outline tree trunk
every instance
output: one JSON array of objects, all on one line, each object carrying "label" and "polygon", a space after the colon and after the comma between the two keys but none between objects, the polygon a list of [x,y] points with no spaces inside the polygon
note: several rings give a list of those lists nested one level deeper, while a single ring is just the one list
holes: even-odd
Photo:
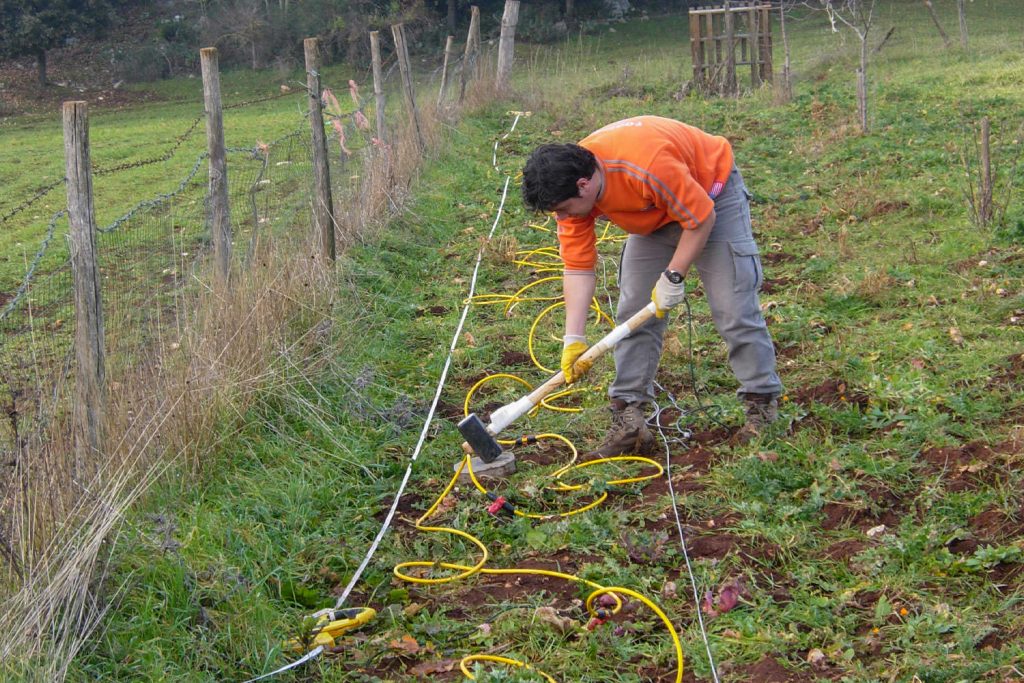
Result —
[{"label": "tree trunk", "polygon": [[779,8],[780,28],[784,50],[784,58],[782,80],[782,95],[785,102],[789,102],[792,98],[791,63],[791,54],[786,27],[786,11],[785,2],[780,2]]},{"label": "tree trunk", "polygon": [[957,0],[961,48],[965,50],[968,48],[968,30],[966,16],[965,0]]},{"label": "tree trunk", "polygon": [[448,34],[454,34],[456,29],[456,18],[457,0],[448,0],[447,5],[447,18]]},{"label": "tree trunk", "polygon": [[575,0],[565,0],[565,18],[567,23],[571,22],[575,20]]},{"label": "tree trunk", "polygon": [[48,83],[47,78],[47,58],[45,49],[39,49],[36,54],[36,61],[38,85],[41,87],[45,87]]},{"label": "tree trunk", "polygon": [[933,5],[932,0],[923,0],[930,13],[932,19],[943,41],[945,47],[948,48],[950,44],[950,40],[941,25],[938,18]]},{"label": "tree trunk", "polygon": [[858,71],[858,106],[860,122],[862,132],[866,134],[869,130],[868,125],[868,97],[867,93],[868,43],[868,31],[865,30],[861,36],[860,67]]}]

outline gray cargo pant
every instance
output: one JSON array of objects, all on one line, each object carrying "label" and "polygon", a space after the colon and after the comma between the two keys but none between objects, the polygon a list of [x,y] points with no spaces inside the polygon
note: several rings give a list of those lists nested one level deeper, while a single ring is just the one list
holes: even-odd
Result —
[{"label": "gray cargo pant", "polygon": [[[734,168],[723,190],[715,200],[716,220],[705,248],[695,263],[706,294],[716,328],[727,344],[730,366],[740,385],[739,393],[779,394],[783,390],[777,373],[774,348],[760,309],[758,291],[764,279],[757,246],[753,238],[749,206],[750,195],[738,170]],[[674,253],[681,231],[679,223],[670,223],[648,235],[630,235],[624,244],[619,274],[620,295],[616,315],[618,323],[623,322],[650,302],[652,289]],[[653,400],[655,394],[653,385],[662,352],[663,338],[671,313],[661,319],[653,318],[617,345],[614,352],[617,376],[609,389],[610,398],[632,402]]]}]

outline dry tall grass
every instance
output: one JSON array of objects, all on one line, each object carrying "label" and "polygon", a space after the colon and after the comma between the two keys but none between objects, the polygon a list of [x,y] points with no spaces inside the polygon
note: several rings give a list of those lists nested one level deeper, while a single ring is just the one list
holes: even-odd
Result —
[{"label": "dry tall grass", "polygon": [[[190,474],[210,465],[218,441],[243,426],[248,408],[262,396],[283,390],[329,352],[333,318],[338,312],[340,284],[334,269],[311,255],[318,251],[309,237],[266,244],[249,269],[235,272],[229,292],[206,287],[191,298],[179,301],[174,323],[152,331],[150,348],[132,353],[138,360],[127,370],[109,373],[108,402],[105,417],[106,450],[90,464],[75,462],[67,423],[54,423],[44,439],[26,446],[13,465],[15,475],[6,494],[0,489],[0,543],[5,574],[0,580],[0,674],[24,680],[63,680],[71,662],[100,623],[120,587],[108,584],[107,563],[129,510],[167,470]],[[336,235],[340,249],[373,236],[403,204],[426,152],[440,144],[442,124],[436,111],[424,111],[421,126],[428,149],[421,151],[406,125],[394,130],[388,147],[368,150],[350,196],[337,198]],[[480,102],[490,87],[477,84],[472,102]],[[310,226],[296,226],[296,231],[311,235]]]}]

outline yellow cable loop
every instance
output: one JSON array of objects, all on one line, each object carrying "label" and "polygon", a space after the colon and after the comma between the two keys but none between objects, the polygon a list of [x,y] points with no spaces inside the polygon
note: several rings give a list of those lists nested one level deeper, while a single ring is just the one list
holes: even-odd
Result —
[{"label": "yellow cable loop", "polygon": [[[619,594],[629,596],[641,602],[659,617],[671,635],[677,660],[676,683],[683,683],[684,657],[680,638],[669,618],[655,603],[638,592],[622,587],[607,587],[571,574],[541,569],[494,569],[485,567],[489,557],[486,546],[471,534],[454,528],[424,525],[425,521],[434,514],[455,486],[462,472],[466,470],[475,487],[486,496],[493,495],[480,483],[472,469],[472,456],[465,455],[449,483],[427,511],[416,520],[415,528],[420,531],[445,533],[466,539],[481,550],[481,559],[474,565],[433,561],[411,561],[395,565],[393,572],[396,577],[411,583],[433,585],[458,581],[478,573],[488,575],[538,575],[581,583],[593,589],[586,599],[586,609],[592,618],[599,618],[599,611],[594,608],[594,601],[602,595],[611,595],[616,603],[609,613],[617,615],[623,604]],[[613,462],[633,462],[653,466],[655,473],[607,481],[605,485],[619,485],[647,481],[662,476],[665,468],[659,463],[643,456],[623,455],[577,463],[578,451],[570,440],[558,434],[547,433],[534,436],[535,440],[554,439],[564,442],[573,451],[570,461],[550,475],[557,481],[548,489],[561,492],[582,491],[593,483],[569,484],[560,480],[573,471]],[[512,658],[494,655],[477,654],[464,657],[460,662],[460,670],[468,680],[477,680],[468,667],[474,662],[488,662],[521,668],[537,673],[550,683],[558,683],[552,676],[528,664]],[[480,305],[505,303],[505,315],[521,301],[554,299],[560,297],[523,297],[523,293],[535,285],[562,278],[554,276],[543,278],[527,285],[511,296],[494,294],[474,296],[472,302]],[[604,490],[595,500],[579,508],[551,514],[528,513],[515,509],[514,514],[523,517],[543,520],[577,515],[597,507],[609,497]],[[485,377],[474,384],[467,394],[464,404],[464,414],[468,416],[470,403],[477,390],[487,382],[503,378],[519,382],[532,392],[533,388],[525,379],[510,374],[500,373]],[[547,372],[554,372],[540,364],[533,351],[533,339],[540,319],[565,302],[559,301],[541,311],[531,326],[528,343],[531,358],[537,367]],[[551,247],[521,252],[528,257],[513,263],[536,268],[540,272],[555,272],[556,265],[530,262],[529,257],[539,254],[549,255]],[[532,413],[542,407],[557,411],[574,412],[581,409],[553,406],[547,402],[583,390],[572,388],[547,396]],[[405,572],[409,568],[438,568],[458,572],[447,576],[434,578],[414,576]],[[595,298],[591,307],[595,311],[598,324],[603,320],[614,326],[612,319],[605,313]],[[606,224],[598,241],[621,241],[625,236],[607,237],[611,224]],[[545,226],[552,220],[549,215],[543,225],[529,224],[533,228],[550,232]],[[518,440],[498,440],[503,445],[517,444]]]},{"label": "yellow cable loop", "polygon": [[558,683],[555,679],[546,673],[520,661],[506,657],[493,655],[469,655],[460,660],[460,669],[466,678],[470,680],[477,680],[468,668],[469,663],[480,661],[485,662],[493,662],[523,668],[527,670],[532,671],[544,677],[550,683]]},{"label": "yellow cable loop", "polygon": [[[531,359],[538,368],[544,372],[553,374],[558,371],[546,367],[537,359],[534,349],[534,341],[536,330],[541,320],[552,311],[560,307],[564,307],[564,301],[558,301],[544,309],[535,319],[530,329],[528,339],[528,349]],[[598,325],[603,321],[614,327],[614,323],[610,317],[603,311],[598,300],[594,298],[590,307],[596,314]]]},{"label": "yellow cable loop", "polygon": [[[438,508],[454,487],[462,471],[467,468],[474,483],[478,488],[486,492],[472,473],[470,456],[466,455],[446,487],[432,505],[415,523],[416,530],[448,533],[467,539],[480,548],[482,557],[477,564],[471,566],[457,563],[432,561],[409,561],[395,566],[393,572],[396,577],[407,582],[426,585],[433,585],[452,582],[467,578],[478,573],[488,575],[536,575],[578,582],[592,588],[593,592],[588,595],[585,605],[591,617],[599,617],[598,612],[593,606],[594,600],[604,594],[610,594],[617,604],[609,611],[614,615],[622,608],[621,594],[633,597],[649,608],[662,620],[672,637],[677,659],[677,670],[676,683],[681,683],[684,669],[684,658],[680,639],[673,624],[659,607],[646,597],[630,589],[622,587],[608,587],[577,576],[551,570],[535,569],[501,569],[484,567],[490,555],[483,543],[468,533],[448,527],[427,526],[422,523],[435,513]],[[402,571],[414,567],[448,569],[459,573],[444,577],[428,578],[413,576]],[[504,659],[479,659],[489,657],[471,655],[462,661],[494,661],[515,666],[522,666],[538,672],[557,683],[553,678],[516,660]],[[648,459],[637,456],[619,456],[619,458],[641,461]],[[568,440],[558,435],[543,435],[558,438],[573,447],[574,459],[576,450]],[[589,466],[600,461],[589,461],[580,466]],[[581,513],[582,509],[562,515]],[[460,667],[464,674],[468,673],[466,667]],[[608,496],[604,493],[601,500]]]},{"label": "yellow cable loop", "polygon": [[572,413],[582,412],[582,407],[562,406],[552,405],[551,402],[576,393],[581,393],[592,390],[584,387],[574,387],[568,389],[550,394],[539,402],[541,406],[555,412]]},{"label": "yellow cable loop", "polygon": [[508,317],[512,308],[520,302],[525,301],[553,301],[561,298],[561,293],[552,296],[544,297],[539,296],[535,297],[524,297],[523,294],[528,290],[536,286],[546,283],[556,281],[560,282],[562,278],[559,276],[551,276],[539,279],[532,282],[521,288],[513,294],[511,299],[505,308],[504,315]]}]

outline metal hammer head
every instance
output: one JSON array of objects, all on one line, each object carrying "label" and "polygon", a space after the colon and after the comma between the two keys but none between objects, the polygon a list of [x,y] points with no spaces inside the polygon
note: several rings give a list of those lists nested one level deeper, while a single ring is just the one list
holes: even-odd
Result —
[{"label": "metal hammer head", "polygon": [[490,463],[500,456],[502,449],[494,436],[487,431],[486,427],[477,415],[473,413],[458,423],[458,429],[465,439],[464,450],[468,446],[484,463]]}]

